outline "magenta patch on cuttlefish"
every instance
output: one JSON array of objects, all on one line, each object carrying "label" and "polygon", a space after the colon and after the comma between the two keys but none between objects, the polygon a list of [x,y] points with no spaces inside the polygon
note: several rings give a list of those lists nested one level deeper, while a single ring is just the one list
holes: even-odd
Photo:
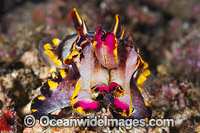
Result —
[{"label": "magenta patch on cuttlefish", "polygon": [[121,113],[119,112],[124,113],[125,112],[128,117],[129,113],[129,105],[128,104],[123,102],[116,98],[114,98],[114,100],[112,104],[111,105],[111,106],[116,112]]},{"label": "magenta patch on cuttlefish", "polygon": [[116,48],[115,43],[116,45],[116,39],[114,38],[116,38],[114,34],[111,32],[108,33],[103,35],[106,36],[104,40],[104,45],[107,47],[108,53],[112,53],[115,49]]},{"label": "magenta patch on cuttlefish", "polygon": [[[120,85],[115,82],[111,82],[109,85],[110,90],[115,91],[121,93],[123,91]],[[119,90],[119,88],[120,88],[120,89]]]},{"label": "magenta patch on cuttlefish", "polygon": [[109,93],[109,87],[107,86],[99,86],[95,87],[94,91],[97,92],[102,93],[107,92],[105,93]]},{"label": "magenta patch on cuttlefish", "polygon": [[114,99],[114,106],[117,108],[121,108],[123,110],[129,110],[129,105],[120,101],[119,99],[115,98]]},{"label": "magenta patch on cuttlefish", "polygon": [[103,44],[103,45],[107,47],[108,51],[108,52],[112,53],[115,48],[116,48],[115,43],[116,45],[116,38],[114,34],[112,32],[104,33],[104,31],[101,26],[98,26],[97,31],[96,29],[95,37],[94,41],[95,41],[97,42],[96,47],[98,50],[101,46],[102,48],[102,42]]},{"label": "magenta patch on cuttlefish", "polygon": [[100,102],[92,101],[93,102],[85,101],[79,101],[72,106],[75,108],[81,107],[87,114],[87,112],[98,111],[96,112],[100,111],[101,107],[99,103]]}]

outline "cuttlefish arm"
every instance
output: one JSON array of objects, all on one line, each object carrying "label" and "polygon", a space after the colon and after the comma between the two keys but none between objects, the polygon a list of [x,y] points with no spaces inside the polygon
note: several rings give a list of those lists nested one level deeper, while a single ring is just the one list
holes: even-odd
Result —
[{"label": "cuttlefish arm", "polygon": [[132,103],[132,108],[133,108],[131,116],[128,118],[139,119],[146,119],[146,120],[150,119],[152,112],[152,110],[150,104],[143,98],[142,94],[136,84],[133,78],[132,77],[130,84],[131,89]]},{"label": "cuttlefish arm", "polygon": [[95,56],[94,59],[95,57],[94,68],[93,73],[91,77],[91,86],[90,86],[92,94],[93,93],[97,93],[106,94],[110,93],[110,90],[108,85],[109,81],[109,74],[106,68],[103,67],[98,61],[95,55],[93,56]]},{"label": "cuttlefish arm", "polygon": [[78,42],[78,40],[76,44],[80,46],[82,49],[81,53],[73,56],[71,61],[77,69],[79,71],[80,77],[79,81],[76,83],[75,90],[72,96],[71,104],[74,110],[80,113],[93,113],[97,112],[101,110],[101,106],[99,102],[95,101],[96,98],[100,92],[99,91],[95,91],[94,88],[101,86],[108,85],[109,75],[106,69],[101,66],[95,56],[93,46],[91,42],[84,34],[81,28],[77,28],[79,37],[79,39],[77,39],[82,41],[82,43]]},{"label": "cuttlefish arm", "polygon": [[43,115],[48,115],[53,112],[59,109],[70,106],[71,97],[73,92],[74,92],[74,87],[76,83],[79,78],[79,76],[73,69],[69,68],[64,68],[66,69],[61,69],[59,70],[57,75],[52,79],[51,80],[47,80],[40,88],[41,94],[33,99],[31,106],[31,111],[33,115],[37,118],[39,118]]},{"label": "cuttlefish arm", "polygon": [[114,97],[110,99],[110,106],[116,113],[120,114],[125,117],[129,117],[131,115],[132,111],[132,98],[130,88],[130,84],[131,78],[135,71],[137,70],[139,62],[139,59],[137,55],[136,47],[133,42],[131,36],[128,36],[130,37],[124,40],[120,41],[119,42],[118,50],[119,54],[118,55],[120,59],[120,63],[118,67],[110,71],[110,81],[109,88],[110,86],[111,90],[115,90],[113,94],[115,96]]},{"label": "cuttlefish arm", "polygon": [[111,107],[110,110],[114,118],[121,119],[145,119],[146,121],[150,119],[152,112],[152,110],[150,104],[146,101],[145,100],[141,94],[141,93],[138,88],[133,78],[132,77],[130,84],[131,95],[132,105],[132,112],[130,116],[129,117],[125,117],[120,114],[116,113]]},{"label": "cuttlefish arm", "polygon": [[[116,112],[114,109],[110,108],[110,110],[114,118],[121,119],[145,119],[147,122],[150,118],[152,113],[152,109],[150,104],[144,99],[142,95],[143,91],[140,85],[141,85],[147,80],[147,76],[151,75],[150,74],[150,71],[147,69],[148,65],[146,62],[144,62],[138,52],[138,56],[139,61],[138,59],[139,64],[136,71],[135,72],[131,78],[130,83],[130,88],[132,104],[132,114],[128,117],[126,117],[121,114]],[[115,83],[111,82],[110,85],[111,88],[115,87],[115,89],[119,94],[123,92],[122,90],[121,92],[119,85]],[[110,96],[111,98],[109,99],[114,99],[114,96]]]}]

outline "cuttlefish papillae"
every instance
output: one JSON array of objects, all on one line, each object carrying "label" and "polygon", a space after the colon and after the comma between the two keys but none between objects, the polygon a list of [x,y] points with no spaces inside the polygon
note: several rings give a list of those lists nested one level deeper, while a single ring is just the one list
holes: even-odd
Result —
[{"label": "cuttlefish papillae", "polygon": [[40,42],[39,47],[40,55],[45,63],[49,66],[56,66],[56,76],[52,79],[47,80],[41,87],[41,94],[32,100],[31,111],[36,118],[40,118],[43,115],[49,115],[56,110],[71,106],[77,112],[82,114],[95,113],[101,111],[102,106],[98,100],[96,100],[99,95],[102,95],[102,99],[108,101],[108,107],[114,118],[149,119],[151,114],[151,108],[149,103],[145,101],[142,95],[142,90],[140,86],[145,82],[150,72],[147,68],[148,64],[141,59],[138,46],[133,42],[131,33],[128,37],[124,37],[125,30],[121,30],[120,17],[117,13],[114,23],[110,30],[107,32],[103,29],[101,25],[98,26],[96,31],[90,31],[87,26],[83,18],[78,15],[76,9],[71,9],[71,16],[74,23],[77,33],[72,35],[67,35],[62,41],[56,38],[49,40],[44,39]]}]

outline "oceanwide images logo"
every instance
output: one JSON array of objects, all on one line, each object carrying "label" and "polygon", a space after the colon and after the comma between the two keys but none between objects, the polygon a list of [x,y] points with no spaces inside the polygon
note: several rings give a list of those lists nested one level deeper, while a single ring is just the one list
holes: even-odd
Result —
[{"label": "oceanwide images logo", "polygon": [[[106,116],[105,116],[102,118],[100,118],[96,116],[94,118],[90,118],[88,115],[86,119],[76,119],[72,118],[62,119],[51,119],[47,116],[42,116],[39,120],[39,124],[43,127],[49,127],[47,126],[56,127],[97,127],[103,127],[101,126],[108,127],[124,127],[127,129],[131,129],[134,127],[145,127],[149,126],[153,127],[158,126],[156,127],[167,126],[174,126],[175,124],[173,119],[151,119],[147,122],[146,123],[145,119],[111,119]],[[32,127],[36,124],[36,120],[34,116],[32,115],[27,115],[24,119],[24,125],[27,127]]]}]

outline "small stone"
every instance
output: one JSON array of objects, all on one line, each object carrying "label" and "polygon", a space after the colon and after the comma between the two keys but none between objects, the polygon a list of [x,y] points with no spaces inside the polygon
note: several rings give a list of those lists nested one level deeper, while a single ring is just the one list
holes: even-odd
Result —
[{"label": "small stone", "polygon": [[32,101],[31,101],[26,105],[24,106],[19,109],[21,114],[25,116],[26,115],[31,113],[31,109],[30,111]]},{"label": "small stone", "polygon": [[49,75],[49,68],[48,67],[45,67],[41,68],[41,73],[40,71],[39,78],[42,79],[47,79]]},{"label": "small stone", "polygon": [[22,56],[20,60],[22,62],[27,66],[33,66],[38,64],[38,57],[36,53],[32,51],[28,51],[26,52],[22,55]]},{"label": "small stone", "polygon": [[161,65],[158,65],[157,67],[157,71],[162,75],[167,75],[167,71],[165,66]]}]

